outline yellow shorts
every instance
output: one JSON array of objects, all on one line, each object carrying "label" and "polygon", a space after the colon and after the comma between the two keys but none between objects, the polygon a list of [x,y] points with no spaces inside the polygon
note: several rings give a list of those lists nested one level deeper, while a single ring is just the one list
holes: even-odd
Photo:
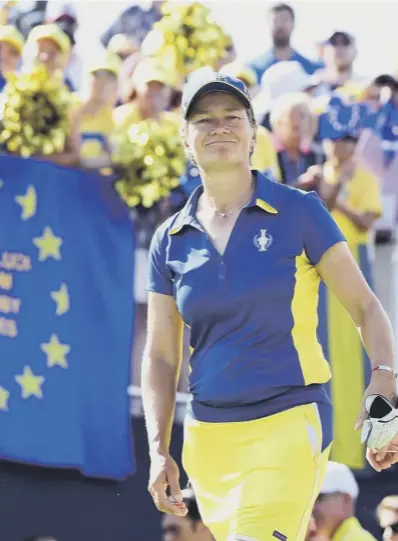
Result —
[{"label": "yellow shorts", "polygon": [[185,422],[185,432],[183,454],[183,464],[196,495],[203,521],[209,528],[217,541],[271,541],[276,538],[282,541],[303,541],[305,536],[313,505],[321,486],[329,454],[330,445],[322,451],[322,423],[317,404],[299,406],[268,417],[246,422],[220,423],[205,423],[188,418]]}]

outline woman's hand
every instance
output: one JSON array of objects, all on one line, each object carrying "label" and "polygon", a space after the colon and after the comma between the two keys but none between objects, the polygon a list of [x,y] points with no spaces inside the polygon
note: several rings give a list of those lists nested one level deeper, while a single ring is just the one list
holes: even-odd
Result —
[{"label": "woman's hand", "polygon": [[[377,370],[372,373],[371,382],[365,392],[360,413],[358,419],[356,427],[357,429],[361,428],[368,415],[365,408],[365,401],[368,396],[373,395],[380,395],[385,397],[395,405],[397,401],[396,379],[395,375],[387,371]],[[398,434],[390,443],[380,450],[368,449],[366,455],[368,462],[375,470],[379,472],[390,467],[394,464],[398,462]]]},{"label": "woman's hand", "polygon": [[396,406],[397,398],[397,381],[395,376],[392,372],[384,370],[376,370],[372,372],[370,384],[365,391],[361,407],[356,426],[356,429],[362,428],[364,422],[368,416],[365,406],[366,398],[371,395],[380,395],[384,397]]},{"label": "woman's hand", "polygon": [[[173,458],[168,454],[162,454],[159,453],[151,455],[150,479],[148,489],[158,510],[165,513],[184,517],[187,513],[187,509],[183,501],[179,481],[179,469],[177,464]],[[168,487],[170,492],[170,496],[166,495]]]}]

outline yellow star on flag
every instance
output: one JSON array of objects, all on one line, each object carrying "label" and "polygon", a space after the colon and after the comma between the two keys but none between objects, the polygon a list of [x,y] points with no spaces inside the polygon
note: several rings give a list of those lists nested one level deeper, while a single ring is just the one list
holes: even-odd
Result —
[{"label": "yellow star on flag", "polygon": [[10,394],[11,393],[4,388],[5,387],[0,386],[0,411],[8,411],[8,401]]},{"label": "yellow star on flag", "polygon": [[38,376],[34,375],[30,367],[25,365],[22,375],[15,376],[15,379],[21,387],[22,394],[22,398],[25,399],[29,398],[30,396],[34,396],[37,398],[43,398],[41,387],[45,380],[44,376]]},{"label": "yellow star on flag", "polygon": [[34,186],[29,185],[27,191],[26,195],[16,196],[15,199],[16,203],[20,205],[22,209],[21,220],[27,220],[35,215],[37,210],[37,194]]},{"label": "yellow star on flag", "polygon": [[55,236],[53,232],[50,227],[45,227],[42,237],[37,237],[33,239],[33,242],[39,250],[39,261],[44,261],[48,258],[51,257],[58,261],[61,260],[61,256],[60,249],[63,242],[62,238]]},{"label": "yellow star on flag", "polygon": [[66,356],[71,350],[70,346],[61,343],[57,335],[56,334],[52,334],[48,343],[42,343],[40,346],[41,350],[47,355],[47,363],[48,367],[59,366],[63,368],[67,368],[68,364]]},{"label": "yellow star on flag", "polygon": [[60,316],[67,313],[70,307],[70,302],[68,290],[66,283],[62,283],[60,289],[56,291],[51,292],[51,298],[55,301],[56,305],[56,316]]}]

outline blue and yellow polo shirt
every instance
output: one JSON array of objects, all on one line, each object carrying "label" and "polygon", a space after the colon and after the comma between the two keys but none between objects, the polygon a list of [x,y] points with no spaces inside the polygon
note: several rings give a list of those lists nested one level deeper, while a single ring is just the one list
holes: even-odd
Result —
[{"label": "blue and yellow polo shirt", "polygon": [[329,402],[323,384],[330,379],[330,370],[317,337],[317,310],[320,279],[316,267],[325,252],[335,244],[345,240],[339,228],[317,195],[276,183],[256,171],[256,188],[252,200],[240,213],[223,256],[217,252],[196,217],[197,202],[203,190],[201,185],[195,190],[183,209],[160,226],[153,237],[150,252],[148,290],[173,297],[186,325],[190,327],[192,347],[190,385],[192,414],[200,421],[209,422],[245,421],[270,415],[301,404]]}]

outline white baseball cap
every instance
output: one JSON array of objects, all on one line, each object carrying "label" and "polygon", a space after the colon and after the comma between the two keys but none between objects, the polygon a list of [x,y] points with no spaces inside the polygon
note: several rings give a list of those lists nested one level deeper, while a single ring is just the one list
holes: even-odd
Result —
[{"label": "white baseball cap", "polygon": [[271,66],[263,75],[261,79],[261,90],[253,100],[253,107],[257,118],[261,117],[272,108],[273,104],[280,96],[284,94],[302,92],[318,84],[314,76],[307,74],[299,62],[295,61],[281,61]]},{"label": "white baseball cap", "polygon": [[345,465],[337,462],[329,461],[327,465],[327,468],[320,494],[325,494],[340,493],[349,495],[354,499],[358,498],[359,488],[355,478],[351,470]]}]

